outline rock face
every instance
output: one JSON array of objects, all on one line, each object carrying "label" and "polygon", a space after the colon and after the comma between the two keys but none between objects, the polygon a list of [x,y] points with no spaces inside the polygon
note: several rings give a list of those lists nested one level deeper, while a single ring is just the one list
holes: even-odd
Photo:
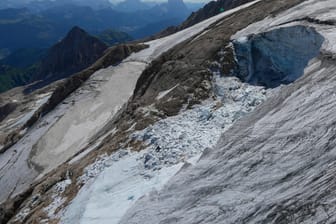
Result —
[{"label": "rock face", "polygon": [[5,103],[4,105],[0,105],[0,122],[6,118],[6,117],[16,109],[17,105],[14,103]]},{"label": "rock face", "polygon": [[217,1],[212,1],[207,4],[201,9],[196,12],[192,13],[187,19],[186,21],[182,23],[181,28],[182,29],[193,25],[213,16],[214,16],[224,11],[226,11],[252,1],[253,0],[221,0]]},{"label": "rock face", "polygon": [[234,8],[246,3],[253,1],[251,0],[219,0],[217,1],[212,1],[208,3],[202,8],[195,12],[192,12],[191,14],[181,25],[177,26],[172,26],[162,31],[156,35],[155,36],[155,37],[159,37],[168,35],[184,29],[207,19],[223,12]]},{"label": "rock face", "polygon": [[99,58],[103,55],[103,53],[107,48],[107,46],[96,38],[89,35],[83,30],[78,27],[74,27],[67,35],[63,40],[52,47],[47,54],[47,56],[42,60],[41,64],[40,69],[37,74],[32,77],[32,81],[42,80],[47,83],[60,79],[64,78],[72,74],[90,66],[92,64]]}]

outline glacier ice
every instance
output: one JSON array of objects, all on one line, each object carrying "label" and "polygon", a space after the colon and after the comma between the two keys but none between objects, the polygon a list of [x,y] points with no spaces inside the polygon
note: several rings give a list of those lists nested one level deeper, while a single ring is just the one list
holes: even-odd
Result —
[{"label": "glacier ice", "polygon": [[324,41],[324,37],[315,30],[314,28],[300,25],[284,27],[282,27],[267,32],[251,35],[247,37],[242,37],[234,41],[233,42],[237,64],[237,75],[245,81],[255,85],[262,85],[271,88],[277,87],[282,84],[288,84],[299,78],[304,72],[304,68],[308,65],[309,61],[318,55]]}]

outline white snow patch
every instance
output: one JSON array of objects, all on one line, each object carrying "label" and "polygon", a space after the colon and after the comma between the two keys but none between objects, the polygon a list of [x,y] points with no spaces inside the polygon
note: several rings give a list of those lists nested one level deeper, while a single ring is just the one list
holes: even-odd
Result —
[{"label": "white snow patch", "polygon": [[[172,167],[166,168],[156,171],[153,178],[143,178],[140,174],[141,167],[139,167],[138,157],[139,157],[138,153],[130,153],[122,159],[113,163],[110,167],[107,168],[95,179],[93,184],[84,186],[81,191],[72,203],[66,212],[65,217],[61,222],[64,223],[73,223],[71,224],[82,223],[117,224],[127,210],[129,208],[134,204],[136,200],[145,195],[153,190],[160,190],[167,181],[181,168],[181,164]],[[83,211],[78,217],[78,211]]]},{"label": "white snow patch", "polygon": [[244,36],[240,37],[237,39],[237,43],[238,42],[243,44],[248,42],[248,37]]},{"label": "white snow patch", "polygon": [[173,87],[165,91],[160,92],[156,98],[158,100],[160,100],[161,99],[177,87],[179,84],[178,84]]}]

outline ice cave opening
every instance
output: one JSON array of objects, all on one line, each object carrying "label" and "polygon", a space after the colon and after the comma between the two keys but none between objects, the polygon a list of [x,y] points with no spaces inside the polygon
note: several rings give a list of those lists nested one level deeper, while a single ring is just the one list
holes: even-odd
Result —
[{"label": "ice cave opening", "polygon": [[318,56],[325,38],[312,27],[297,25],[295,26],[283,27],[266,32],[258,34],[251,35],[247,37],[243,37],[233,41],[236,64],[236,73],[238,77],[244,81],[254,85],[261,85],[270,88],[274,88],[282,84],[288,84],[296,80],[303,75],[304,71],[310,60]]}]

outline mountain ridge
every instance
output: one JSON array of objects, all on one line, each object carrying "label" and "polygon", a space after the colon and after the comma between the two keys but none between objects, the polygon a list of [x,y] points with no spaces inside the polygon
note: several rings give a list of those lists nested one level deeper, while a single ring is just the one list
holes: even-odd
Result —
[{"label": "mountain ridge", "polygon": [[98,39],[89,35],[84,30],[77,26],[74,26],[69,32],[60,42],[51,47],[47,54],[41,62],[40,69],[37,73],[32,76],[31,80],[34,81],[43,80],[49,82],[54,81],[60,79],[77,72],[89,66],[102,56],[104,52],[108,47]]}]

